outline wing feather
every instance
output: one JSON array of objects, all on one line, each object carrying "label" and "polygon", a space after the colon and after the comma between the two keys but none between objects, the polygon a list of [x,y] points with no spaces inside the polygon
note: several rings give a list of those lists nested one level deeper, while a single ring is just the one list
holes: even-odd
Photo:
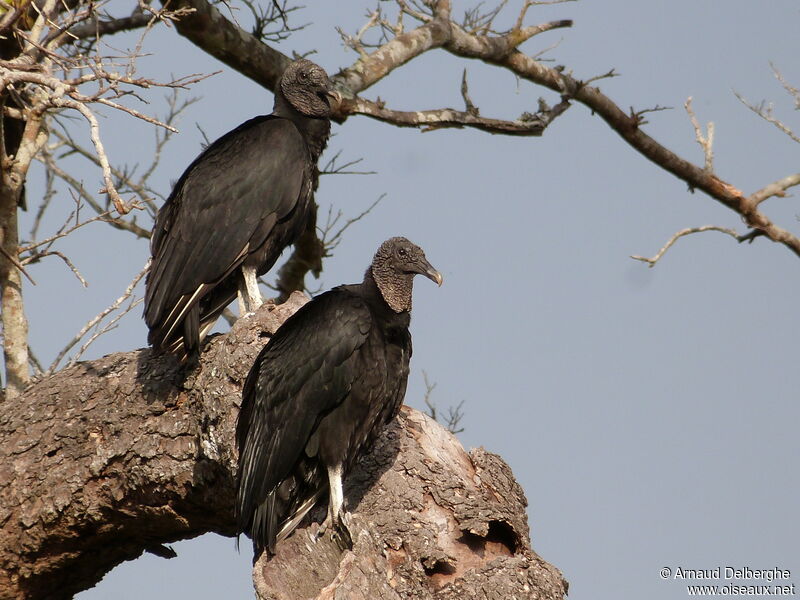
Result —
[{"label": "wing feather", "polygon": [[305,447],[322,418],[343,401],[358,374],[356,366],[358,352],[367,340],[372,324],[371,314],[363,300],[351,293],[341,289],[335,289],[318,297],[304,306],[279,329],[256,360],[244,386],[243,401],[237,425],[237,442],[240,453],[238,474],[239,492],[237,506],[240,529],[246,530],[254,512],[278,486],[302,457]]},{"label": "wing feather", "polygon": [[[309,158],[303,137],[291,121],[270,116],[261,116],[246,122],[216,141],[197,157],[180,178],[157,218],[151,242],[153,261],[147,281],[145,319],[151,330],[180,331],[167,317],[171,314],[183,314],[183,308],[175,313],[175,307],[200,288],[212,287],[230,274],[246,260],[248,249],[252,250],[263,244],[275,224],[290,215],[296,208],[301,197]],[[198,303],[201,298],[193,298],[191,303]]]}]

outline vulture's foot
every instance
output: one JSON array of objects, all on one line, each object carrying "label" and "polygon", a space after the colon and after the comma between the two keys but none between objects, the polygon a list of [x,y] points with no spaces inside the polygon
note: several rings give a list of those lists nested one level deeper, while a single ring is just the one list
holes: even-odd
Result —
[{"label": "vulture's foot", "polygon": [[350,531],[350,518],[349,513],[342,511],[334,518],[328,515],[316,533],[316,540],[320,539],[330,530],[331,536],[333,540],[339,547],[343,551],[348,550],[352,550],[353,546],[352,537]]},{"label": "vulture's foot", "polygon": [[334,524],[331,532],[332,538],[342,551],[351,550],[353,549],[353,542],[349,527],[350,521],[348,513],[341,513],[339,518]]}]

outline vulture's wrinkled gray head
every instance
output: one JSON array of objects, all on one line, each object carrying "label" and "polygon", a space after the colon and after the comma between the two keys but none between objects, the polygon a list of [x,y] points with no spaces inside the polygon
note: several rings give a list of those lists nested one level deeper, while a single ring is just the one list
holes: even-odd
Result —
[{"label": "vulture's wrinkled gray head", "polygon": [[[281,77],[279,84],[281,93],[292,107],[301,114],[311,117],[320,118],[331,117],[331,101],[339,102],[341,98],[337,92],[333,90],[332,85],[325,71],[313,62],[305,59],[300,59],[290,64]],[[276,111],[279,107],[279,98],[276,94]]]},{"label": "vulture's wrinkled gray head", "polygon": [[403,237],[393,237],[383,243],[377,251],[373,259],[370,269],[371,274],[383,298],[390,307],[396,312],[410,311],[412,304],[412,289],[413,277],[418,274],[423,275],[441,286],[443,280],[442,275],[428,262],[422,249]]}]

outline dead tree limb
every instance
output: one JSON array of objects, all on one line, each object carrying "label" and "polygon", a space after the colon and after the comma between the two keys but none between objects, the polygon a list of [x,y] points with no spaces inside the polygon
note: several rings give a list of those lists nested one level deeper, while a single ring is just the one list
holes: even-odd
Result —
[{"label": "dead tree limb", "polygon": [[[232,441],[242,384],[254,356],[286,317],[306,301],[302,294],[293,294],[284,306],[264,305],[253,317],[238,320],[228,335],[214,337],[206,346],[196,369],[184,374],[171,357],[153,357],[149,350],[110,355],[95,361],[76,364],[33,385],[18,402],[0,404],[0,537],[0,599],[68,598],[93,585],[114,566],[148,551],[164,554],[164,544],[210,531],[232,536],[235,452]],[[416,412],[407,409],[349,478],[347,502],[354,515],[355,552],[332,552],[327,537],[311,548],[304,543],[315,524],[306,524],[280,546],[278,555],[257,571],[256,584],[263,597],[305,598],[308,590],[324,598],[358,589],[363,575],[370,578],[364,595],[346,595],[352,598],[469,598],[473,584],[481,583],[520,597],[562,599],[567,586],[556,569],[540,559],[530,548],[524,495],[501,459],[480,449],[467,455],[452,435]],[[319,570],[313,577],[299,571],[305,563]]]}]

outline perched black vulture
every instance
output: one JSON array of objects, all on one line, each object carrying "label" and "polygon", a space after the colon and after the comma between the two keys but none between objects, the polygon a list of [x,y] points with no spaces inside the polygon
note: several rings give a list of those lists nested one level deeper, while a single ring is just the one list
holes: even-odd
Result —
[{"label": "perched black vulture", "polygon": [[152,263],[147,277],[144,316],[149,329],[148,342],[158,351],[173,352],[183,357],[197,353],[202,340],[226,306],[240,293],[241,312],[252,312],[262,303],[256,279],[270,269],[284,249],[296,240],[306,225],[318,179],[317,160],[327,143],[330,131],[331,99],[338,97],[323,69],[308,60],[297,60],[286,69],[277,86],[273,113],[253,118],[215,141],[196,158],[181,176],[156,218],[151,241]]},{"label": "perched black vulture", "polygon": [[260,353],[246,379],[236,433],[239,454],[236,507],[238,531],[250,535],[257,557],[265,547],[273,554],[277,542],[289,535],[312,507],[329,492],[328,516],[323,527],[332,526],[345,533],[342,480],[362,450],[369,446],[385,424],[397,414],[405,393],[412,347],[409,330],[413,277],[419,273],[442,285],[442,275],[432,267],[419,247],[402,237],[391,238],[380,246],[361,284],[338,286],[307,303],[283,324]]}]

